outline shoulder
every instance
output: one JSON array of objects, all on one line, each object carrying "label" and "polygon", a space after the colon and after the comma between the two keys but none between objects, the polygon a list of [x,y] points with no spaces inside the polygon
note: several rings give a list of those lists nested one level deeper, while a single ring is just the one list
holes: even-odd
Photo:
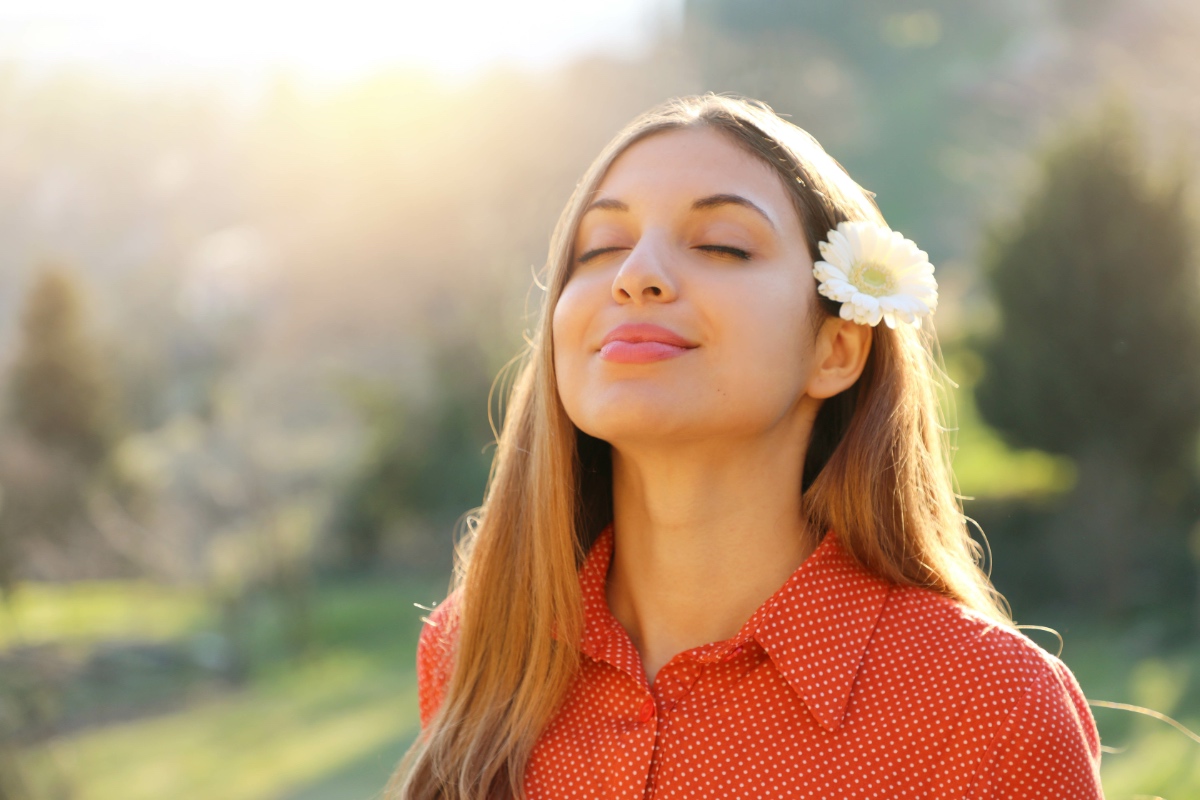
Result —
[{"label": "shoulder", "polygon": [[425,727],[439,708],[453,670],[458,628],[458,592],[452,592],[442,603],[438,604],[430,614],[423,618],[424,624],[418,640],[417,653],[417,681],[421,726]]},{"label": "shoulder", "polygon": [[971,719],[974,732],[986,742],[971,797],[1009,796],[1006,792],[1016,792],[1021,796],[1099,797],[1100,739],[1086,699],[1074,675],[1062,660],[1046,651],[1018,630],[997,623],[953,600],[924,589],[899,588],[892,592],[877,629],[877,645],[883,646],[889,662],[902,667],[909,680],[930,692],[929,702],[960,719]]},{"label": "shoulder", "polygon": [[881,615],[876,634],[876,641],[902,653],[911,668],[936,670],[944,675],[950,668],[961,681],[1000,684],[1019,694],[1046,680],[1052,680],[1069,673],[1061,660],[1046,651],[1018,630],[990,619],[958,602],[926,589],[899,586],[890,593],[888,604]]}]

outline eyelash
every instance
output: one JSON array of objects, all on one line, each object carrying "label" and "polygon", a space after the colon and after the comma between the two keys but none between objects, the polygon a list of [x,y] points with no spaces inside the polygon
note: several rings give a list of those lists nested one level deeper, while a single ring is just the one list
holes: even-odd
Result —
[{"label": "eyelash", "polygon": [[[751,257],[750,253],[742,249],[723,245],[704,245],[697,248],[705,251],[725,254],[736,258],[740,260],[749,260]],[[594,258],[612,251],[623,249],[618,247],[610,247],[606,248],[599,248],[585,252],[577,258],[577,263],[582,264]]]},{"label": "eyelash", "polygon": [[609,247],[607,248],[599,248],[588,251],[584,253],[577,258],[577,263],[582,264],[594,258],[606,253],[622,249],[617,247]]},{"label": "eyelash", "polygon": [[749,252],[741,249],[722,245],[706,245],[699,248],[699,249],[726,254],[742,260],[749,260],[751,256]]}]

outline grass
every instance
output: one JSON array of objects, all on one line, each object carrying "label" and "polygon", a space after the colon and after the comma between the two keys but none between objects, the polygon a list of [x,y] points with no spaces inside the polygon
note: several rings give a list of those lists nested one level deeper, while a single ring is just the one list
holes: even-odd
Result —
[{"label": "grass", "polygon": [[370,756],[374,760],[360,766],[370,775],[361,784],[375,788],[361,797],[366,800],[381,788],[412,734],[416,703],[411,667],[397,664],[391,671],[375,661],[343,653],[317,657],[289,672],[262,681],[245,691],[174,714],[95,731],[53,743],[53,756],[72,775],[87,777],[75,784],[79,800],[172,798],[176,800],[254,800],[304,792],[304,788]]},{"label": "grass", "polygon": [[[421,613],[412,602],[427,603],[438,594],[427,583],[370,582],[322,586],[315,595],[312,651],[296,660],[280,657],[281,621],[269,607],[258,608],[252,627],[257,666],[244,688],[211,690],[181,708],[59,736],[20,755],[25,772],[31,775],[36,799],[69,795],[74,800],[159,800],[165,796],[177,800],[257,800],[267,798],[366,800],[378,794],[416,731],[415,646]],[[49,587],[28,597],[17,623],[25,629],[30,619],[65,618],[90,621],[61,627],[68,639],[93,638],[106,631],[125,637],[135,630],[145,587],[130,585],[130,602],[111,602],[119,587],[107,583],[103,588],[108,614],[76,615],[71,609],[90,594],[79,586],[62,588],[59,611],[46,608],[57,603]],[[176,636],[191,636],[209,624],[209,614],[175,616]],[[181,589],[165,606],[190,609],[190,593]]]},{"label": "grass", "polygon": [[[436,598],[432,585],[373,582],[322,586],[315,601],[313,653],[296,661],[271,656],[278,621],[263,611],[256,622],[261,664],[244,688],[213,693],[178,710],[67,734],[23,755],[25,766],[38,777],[42,798],[68,796],[55,790],[55,782],[69,781],[75,800],[212,800],[369,800],[376,798],[416,730],[414,651],[420,612],[410,604]],[[1200,640],[1178,642],[1141,628],[1118,630],[1086,622],[1060,627],[1066,643],[1061,655],[1075,673],[1088,698],[1144,705],[1170,715],[1194,730],[1200,730]],[[1119,751],[1104,754],[1102,773],[1108,799],[1200,797],[1200,746],[1163,722],[1127,712],[1098,708],[1094,711],[1104,744]],[[88,626],[66,626],[67,635],[78,636],[84,631],[129,630],[125,622],[92,614]],[[70,606],[88,595],[80,587],[63,587],[62,604]],[[1058,651],[1054,638],[1030,632],[1047,650]],[[112,601],[107,608],[129,610],[137,604]],[[109,584],[103,590],[111,600],[121,587]],[[144,587],[132,585],[131,597],[144,597]],[[39,602],[54,604],[53,592],[46,590]]]},{"label": "grass", "polygon": [[0,607],[0,652],[17,644],[30,645],[50,643],[73,645],[118,639],[170,640],[196,628],[208,616],[204,596],[198,591],[173,588],[146,582],[125,582],[90,582],[54,585],[31,583],[21,585],[7,604]]}]

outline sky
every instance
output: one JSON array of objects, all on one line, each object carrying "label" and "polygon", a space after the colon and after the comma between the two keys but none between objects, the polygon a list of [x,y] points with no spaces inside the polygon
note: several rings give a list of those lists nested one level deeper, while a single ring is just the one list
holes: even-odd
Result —
[{"label": "sky", "polygon": [[471,75],[498,63],[534,70],[554,67],[586,52],[635,53],[649,44],[661,29],[678,23],[684,0],[370,0],[307,2],[266,0],[3,0],[0,4],[0,61],[35,70],[52,70],[63,64],[82,64],[131,77],[191,75],[254,75],[282,68],[315,82],[343,82],[387,66],[417,67],[449,77]]}]

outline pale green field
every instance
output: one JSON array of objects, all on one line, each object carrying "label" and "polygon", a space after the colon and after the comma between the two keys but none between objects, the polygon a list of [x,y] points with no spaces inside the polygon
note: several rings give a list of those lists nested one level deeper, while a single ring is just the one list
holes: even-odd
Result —
[{"label": "pale green field", "polygon": [[[128,720],[86,725],[18,753],[17,761],[36,798],[151,800],[247,800],[265,798],[365,800],[377,795],[416,731],[415,644],[421,613],[412,602],[430,603],[437,590],[376,582],[324,587],[316,596],[311,653],[293,660],[281,653],[279,625],[268,609],[257,612],[254,626],[256,667],[246,685],[236,688],[211,680],[190,688],[182,701],[164,709],[153,706]],[[22,594],[4,625],[11,642],[14,620],[26,641],[66,641],[74,652],[106,637],[124,641],[140,638],[185,640],[211,623],[198,593],[130,584],[123,597],[121,584],[38,588]]]},{"label": "pale green field", "polygon": [[22,584],[8,605],[0,604],[0,651],[17,644],[33,645],[52,642],[85,645],[108,639],[134,637],[144,640],[165,640],[175,638],[195,628],[208,613],[201,593],[181,591],[152,583],[128,581],[48,585],[33,583]]},{"label": "pale green field", "polygon": [[[243,689],[208,692],[177,709],[61,735],[46,746],[21,752],[20,760],[39,783],[39,798],[64,797],[91,800],[367,800],[377,796],[414,733],[417,719],[412,653],[420,614],[410,603],[430,600],[430,589],[374,584],[325,586],[318,597],[315,653],[296,662],[270,658]],[[1151,706],[1200,731],[1200,642],[1146,653],[1143,633],[1079,626],[1064,632],[1066,644],[1062,654],[1090,698]],[[1200,745],[1162,722],[1121,711],[1095,709],[1104,744],[1121,751],[1104,755],[1103,774],[1108,800],[1157,797],[1174,800],[1200,797]],[[120,585],[91,588],[107,599],[110,616],[75,607],[97,595],[78,587],[34,593],[19,607],[22,626],[34,619],[75,619],[77,623],[62,629],[64,637],[89,638],[99,631],[125,636],[134,634],[130,621],[140,618],[146,587],[130,586],[129,604],[120,599]],[[188,594],[159,590],[165,607],[179,609],[173,633],[183,636],[195,620],[204,621]],[[1043,634],[1033,635],[1053,652],[1058,643]],[[264,622],[264,652],[269,651],[269,623]],[[155,635],[168,635],[172,628],[165,620]],[[58,793],[67,784],[72,794]]]},{"label": "pale green field", "polygon": [[412,734],[415,715],[415,691],[411,670],[388,671],[363,659],[342,655],[321,657],[253,687],[170,715],[94,730],[55,742],[48,753],[71,778],[78,800],[172,798],[176,800],[254,800],[260,798],[369,798],[379,791]]}]

